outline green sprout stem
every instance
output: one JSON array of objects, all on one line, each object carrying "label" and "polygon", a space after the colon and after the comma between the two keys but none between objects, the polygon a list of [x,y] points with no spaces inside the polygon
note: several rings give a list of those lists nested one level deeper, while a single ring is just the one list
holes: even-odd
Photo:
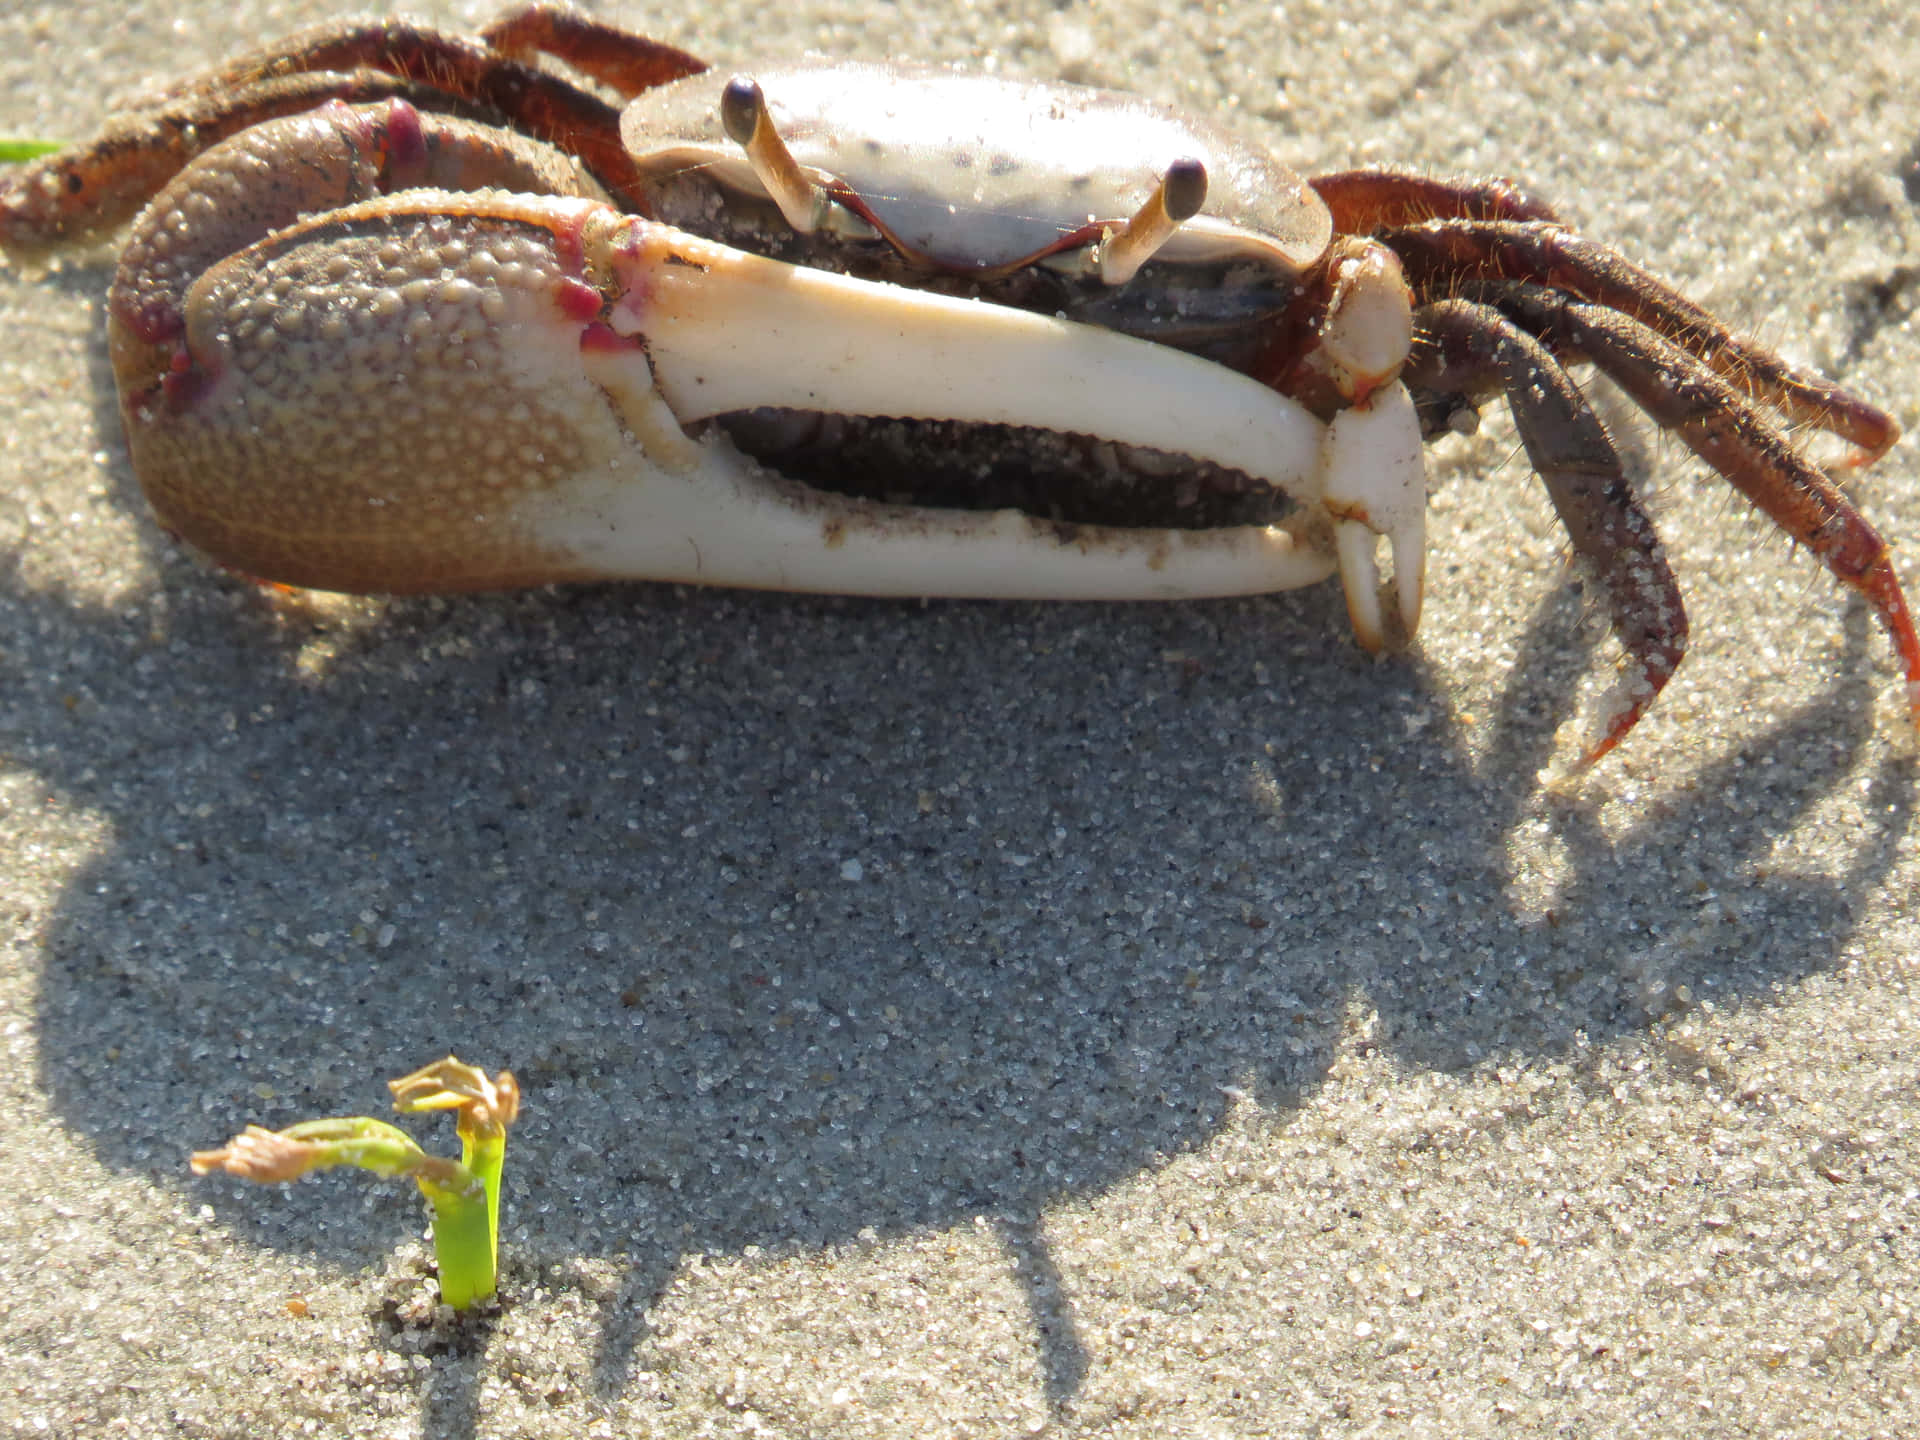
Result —
[{"label": "green sprout stem", "polygon": [[405,1132],[372,1117],[343,1117],[304,1122],[275,1133],[253,1125],[220,1150],[196,1153],[190,1160],[195,1173],[224,1172],[261,1183],[286,1183],[314,1170],[350,1166],[383,1176],[413,1178],[431,1205],[442,1300],[457,1311],[495,1294],[500,1187],[507,1131],[518,1114],[518,1088],[511,1074],[503,1071],[493,1078],[451,1057],[389,1083],[396,1110],[406,1113],[437,1109],[456,1109],[463,1156],[457,1161],[425,1153]]},{"label": "green sprout stem", "polygon": [[492,1189],[465,1165],[443,1160],[448,1172],[445,1182],[418,1172],[414,1177],[434,1210],[433,1234],[439,1269],[442,1300],[456,1310],[463,1310],[495,1293],[497,1269],[497,1232],[494,1227],[494,1195]]},{"label": "green sprout stem", "polygon": [[485,1188],[485,1229],[488,1247],[488,1273],[492,1273],[497,1265],[497,1245],[501,1182],[505,1150],[505,1129],[484,1133],[462,1123],[458,1132],[462,1141],[462,1165]]}]

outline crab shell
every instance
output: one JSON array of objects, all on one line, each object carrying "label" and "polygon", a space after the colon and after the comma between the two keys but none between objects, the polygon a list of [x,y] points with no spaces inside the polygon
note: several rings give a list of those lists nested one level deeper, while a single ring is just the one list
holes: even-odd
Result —
[{"label": "crab shell", "polygon": [[[391,592],[627,578],[883,595],[1128,599],[1252,593],[1309,584],[1341,567],[1364,641],[1384,635],[1372,533],[1391,535],[1405,627],[1417,621],[1424,499],[1419,426],[1395,374],[1409,343],[1403,284],[1372,398],[1325,424],[1284,394],[1208,360],[1096,326],[770,260],[617,211],[587,196],[504,193],[484,186],[558,185],[547,168],[523,182],[523,141],[501,178],[498,134],[396,103],[324,109],[255,127],[206,152],[180,173],[135,225],[110,302],[110,327],[135,467],[164,524],[225,563],[261,577],[314,588]],[[712,418],[762,408],[1017,427],[1089,437],[1242,471],[1296,502],[1276,523],[1196,530],[1075,524],[1018,512],[878,503],[795,484],[741,453]],[[1061,188],[1059,159],[1098,190],[1080,209],[1093,216],[1182,155],[1204,154],[1278,219],[1280,234],[1210,218],[1195,234],[1292,277],[1329,230],[1320,202],[1269,159],[1134,101],[1064,87],[1016,86],[866,67],[804,67],[819,101],[861,96],[870,122],[918,126],[895,160],[910,169],[957,108],[976,119],[994,171],[1005,143],[1040,193]],[[949,197],[954,224],[1004,236],[974,257],[996,260],[1027,243],[1000,193],[978,208],[967,191]],[[422,187],[374,197],[354,170],[369,155],[407,155]],[[837,113],[793,124],[828,150],[890,153]],[[665,100],[706,114],[720,87],[711,79]]]},{"label": "crab shell", "polygon": [[[1136,95],[1068,85],[1005,79],[920,67],[812,60],[755,72],[776,128],[797,161],[861,206],[895,246],[937,268],[963,273],[1004,270],[1048,259],[1078,260],[1089,236],[1132,215],[1153,192],[1172,160],[1191,157],[1206,167],[1208,202],[1157,251],[1156,260],[1176,264],[1241,260],[1292,279],[1321,258],[1332,236],[1332,217],[1312,189],[1268,152],[1218,127]],[[622,115],[621,136],[646,181],[660,189],[683,177],[742,194],[767,194],[749,160],[724,131],[715,77],[699,75],[648,91],[629,103]]]}]

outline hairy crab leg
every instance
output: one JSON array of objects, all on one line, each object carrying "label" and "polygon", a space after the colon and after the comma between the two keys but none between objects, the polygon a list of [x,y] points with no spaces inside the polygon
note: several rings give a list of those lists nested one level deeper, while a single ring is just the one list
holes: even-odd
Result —
[{"label": "hairy crab leg", "polygon": [[[1494,346],[1489,323],[1452,313],[1450,296],[1462,295],[1495,304],[1562,358],[1589,359],[1613,376],[1656,421],[1673,430],[1786,532],[1815,551],[1830,571],[1869,600],[1890,634],[1907,678],[1910,708],[1920,724],[1920,646],[1884,541],[1838,488],[1802,456],[1754,401],[1769,403],[1792,422],[1827,430],[1858,448],[1857,464],[1872,463],[1896,442],[1900,430],[1890,416],[1833,383],[1738,337],[1678,292],[1608,248],[1564,230],[1548,207],[1503,181],[1451,182],[1376,170],[1329,175],[1312,180],[1342,231],[1374,234],[1400,255],[1434,333],[1424,336],[1408,378],[1416,387],[1442,394],[1476,389],[1469,378],[1473,349]],[[1623,489],[1578,502],[1588,519],[1614,510],[1626,545],[1609,558],[1603,540],[1583,544],[1583,526],[1554,495],[1575,547],[1607,579],[1615,629],[1651,687],[1613,715],[1601,744],[1582,760],[1589,765],[1631,729],[1685,652],[1686,622],[1679,596],[1644,518]],[[1536,444],[1557,432],[1579,455],[1603,453],[1542,411],[1565,376],[1543,388],[1504,386],[1534,465],[1549,475]]]},{"label": "hairy crab leg", "polygon": [[681,51],[552,6],[532,5],[507,13],[486,32],[494,44],[401,21],[355,22],[316,28],[180,88],[155,105],[115,119],[96,140],[28,165],[0,179],[0,247],[30,254],[107,232],[122,223],[194,157],[256,123],[314,108],[329,99],[359,102],[401,97],[426,110],[512,123],[525,133],[578,157],[626,207],[640,209],[639,177],[618,133],[619,109],[560,77],[512,56],[551,52],[627,94],[704,70],[704,63]]},{"label": "hairy crab leg", "polygon": [[578,157],[623,204],[638,210],[643,189],[618,132],[619,108],[536,64],[543,53],[572,65],[628,99],[642,90],[705,71],[706,63],[678,49],[554,5],[535,3],[508,10],[476,38],[399,20],[349,22],[313,28],[269,50],[243,57],[195,87],[228,90],[268,76],[297,71],[348,72],[367,69],[412,80],[453,102],[481,106],[522,132]]},{"label": "hairy crab leg", "polygon": [[1416,311],[1417,341],[1406,374],[1411,385],[1475,394],[1491,382],[1504,392],[1531,465],[1544,484],[1579,559],[1602,584],[1612,627],[1628,655],[1629,667],[1601,734],[1577,763],[1584,770],[1608,753],[1639,721],[1679,666],[1688,645],[1688,622],[1682,597],[1652,522],[1635,497],[1607,432],[1565,370],[1546,346],[1487,304],[1458,299],[1434,302]]},{"label": "hairy crab leg", "polygon": [[1399,252],[1418,291],[1435,299],[1453,292],[1456,281],[1470,276],[1529,280],[1574,292],[1636,318],[1700,356],[1727,378],[1746,382],[1795,421],[1831,431],[1863,451],[1859,463],[1872,463],[1896,442],[1899,432],[1890,417],[1821,377],[1790,366],[1774,354],[1737,337],[1691,301],[1612,250],[1568,231],[1547,204],[1506,180],[1444,180],[1387,169],[1365,169],[1318,176],[1309,182],[1331,210],[1338,233],[1378,235]]},{"label": "hairy crab leg", "polygon": [[1672,431],[1796,542],[1807,547],[1842,583],[1860,592],[1872,605],[1891,638],[1905,674],[1911,713],[1920,726],[1920,643],[1885,541],[1833,481],[1795,449],[1783,431],[1707,364],[1642,323],[1607,306],[1583,302],[1531,284],[1509,284],[1496,290],[1501,309],[1561,350],[1590,360],[1625,390],[1657,423]]},{"label": "hairy crab leg", "polygon": [[1370,168],[1312,176],[1308,183],[1330,209],[1336,233],[1368,236],[1438,218],[1558,222],[1558,216],[1549,205],[1505,178],[1451,180],[1384,168]]},{"label": "hairy crab leg", "polygon": [[1437,297],[1459,293],[1463,282],[1517,280],[1577,296],[1631,318],[1703,362],[1712,371],[1779,410],[1791,422],[1825,430],[1859,449],[1858,464],[1869,464],[1884,454],[1900,436],[1899,426],[1889,415],[1821,376],[1795,367],[1763,347],[1742,339],[1675,290],[1609,248],[1549,223],[1441,219],[1385,232],[1380,239],[1399,254],[1417,295]]},{"label": "hairy crab leg", "polygon": [[553,57],[628,99],[665,83],[706,71],[706,63],[684,51],[619,26],[607,24],[565,4],[535,2],[509,9],[481,30],[481,36],[494,51],[522,60],[542,55]]}]

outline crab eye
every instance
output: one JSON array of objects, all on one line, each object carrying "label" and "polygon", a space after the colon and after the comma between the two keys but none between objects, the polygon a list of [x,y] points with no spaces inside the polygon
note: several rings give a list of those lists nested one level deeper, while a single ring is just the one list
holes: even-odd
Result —
[{"label": "crab eye", "polygon": [[1190,156],[1173,161],[1150,197],[1129,220],[1124,228],[1103,243],[1099,258],[1099,278],[1109,287],[1123,284],[1174,235],[1181,224],[1198,214],[1206,200],[1209,179],[1203,162]]},{"label": "crab eye", "polygon": [[728,136],[743,149],[754,173],[795,232],[811,235],[821,227],[832,202],[825,188],[809,178],[775,128],[761,85],[749,76],[736,75],[723,88],[720,107],[722,122]]}]

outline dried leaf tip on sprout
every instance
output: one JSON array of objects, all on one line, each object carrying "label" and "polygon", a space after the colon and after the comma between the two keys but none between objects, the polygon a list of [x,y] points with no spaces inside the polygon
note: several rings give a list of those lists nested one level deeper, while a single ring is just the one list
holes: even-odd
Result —
[{"label": "dried leaf tip on sprout", "polygon": [[435,1243],[443,1301],[458,1311],[495,1293],[499,1198],[506,1132],[517,1117],[520,1091],[510,1071],[491,1076],[451,1056],[389,1083],[397,1112],[455,1109],[463,1153],[458,1161],[425,1153],[407,1133],[373,1117],[342,1117],[303,1122],[277,1132],[251,1125],[220,1149],[193,1153],[189,1162],[196,1175],[222,1172],[258,1183],[287,1183],[313,1171],[348,1165],[388,1177],[406,1176],[415,1180],[433,1208]]}]

